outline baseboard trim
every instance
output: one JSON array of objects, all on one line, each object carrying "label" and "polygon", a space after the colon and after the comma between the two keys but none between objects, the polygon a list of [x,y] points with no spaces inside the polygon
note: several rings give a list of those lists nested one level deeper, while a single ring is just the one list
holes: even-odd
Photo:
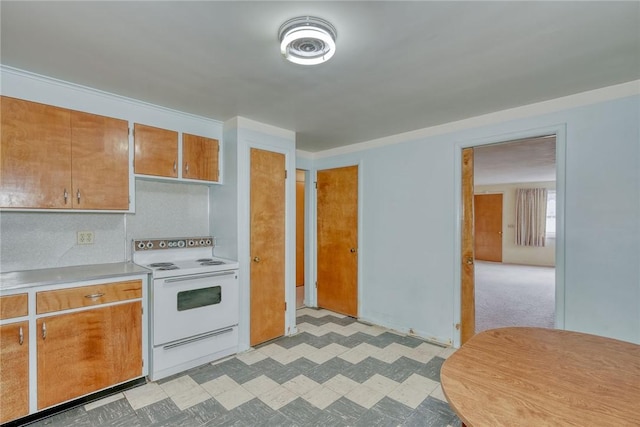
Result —
[{"label": "baseboard trim", "polygon": [[91,394],[71,401],[66,402],[61,404],[29,415],[21,418],[4,423],[0,427],[14,427],[23,426],[52,416],[65,411],[106,397],[146,383],[146,377],[142,377]]}]

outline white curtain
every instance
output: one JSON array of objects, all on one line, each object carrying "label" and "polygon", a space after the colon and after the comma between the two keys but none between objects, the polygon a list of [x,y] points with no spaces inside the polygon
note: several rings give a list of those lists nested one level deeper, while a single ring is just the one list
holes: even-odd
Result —
[{"label": "white curtain", "polygon": [[516,189],[516,244],[522,246],[530,246],[541,247],[545,246],[546,222],[547,194],[547,189],[541,188],[532,188],[528,189]]}]

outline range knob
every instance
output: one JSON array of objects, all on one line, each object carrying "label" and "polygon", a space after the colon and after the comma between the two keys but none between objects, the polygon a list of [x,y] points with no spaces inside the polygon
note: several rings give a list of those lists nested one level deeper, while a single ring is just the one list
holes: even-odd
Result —
[{"label": "range knob", "polygon": [[138,249],[145,249],[146,247],[145,243],[141,241],[137,244]]},{"label": "range knob", "polygon": [[206,240],[202,239],[199,241],[199,245],[201,246],[204,246],[205,245],[205,241]]},{"label": "range knob", "polygon": [[153,242],[149,241],[146,245],[147,249],[152,249],[154,246]]},{"label": "range knob", "polygon": [[180,248],[186,247],[185,246],[185,242],[184,240],[180,240],[177,242],[177,246]]},{"label": "range knob", "polygon": [[165,241],[161,241],[159,244],[160,249],[161,248],[165,248],[167,245]]},{"label": "range knob", "polygon": [[193,240],[188,240],[188,246],[195,246],[196,242]]}]

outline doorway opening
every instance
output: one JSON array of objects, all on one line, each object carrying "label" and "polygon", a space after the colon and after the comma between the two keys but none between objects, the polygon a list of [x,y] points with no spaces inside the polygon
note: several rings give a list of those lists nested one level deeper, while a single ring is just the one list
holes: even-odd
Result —
[{"label": "doorway opening", "polygon": [[305,230],[305,182],[306,174],[304,170],[296,169],[296,308],[300,308],[305,306],[304,300],[305,300]]},{"label": "doorway opening", "polygon": [[475,333],[494,328],[512,326],[528,326],[553,328],[555,324],[556,291],[555,274],[555,257],[556,143],[556,135],[549,135],[473,147],[474,287]]}]

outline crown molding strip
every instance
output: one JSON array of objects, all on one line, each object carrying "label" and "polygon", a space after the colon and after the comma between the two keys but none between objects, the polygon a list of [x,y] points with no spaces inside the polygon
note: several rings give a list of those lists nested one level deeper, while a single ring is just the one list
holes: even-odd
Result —
[{"label": "crown molding strip", "polygon": [[[152,109],[163,112],[188,118],[212,123],[222,124],[222,121],[181,111],[153,104],[143,101],[89,87],[43,75],[0,64],[0,76],[7,74],[15,75],[19,77],[30,79],[48,84],[62,87],[68,89],[75,90],[117,101]],[[4,94],[5,91],[0,88],[0,93]]]}]

